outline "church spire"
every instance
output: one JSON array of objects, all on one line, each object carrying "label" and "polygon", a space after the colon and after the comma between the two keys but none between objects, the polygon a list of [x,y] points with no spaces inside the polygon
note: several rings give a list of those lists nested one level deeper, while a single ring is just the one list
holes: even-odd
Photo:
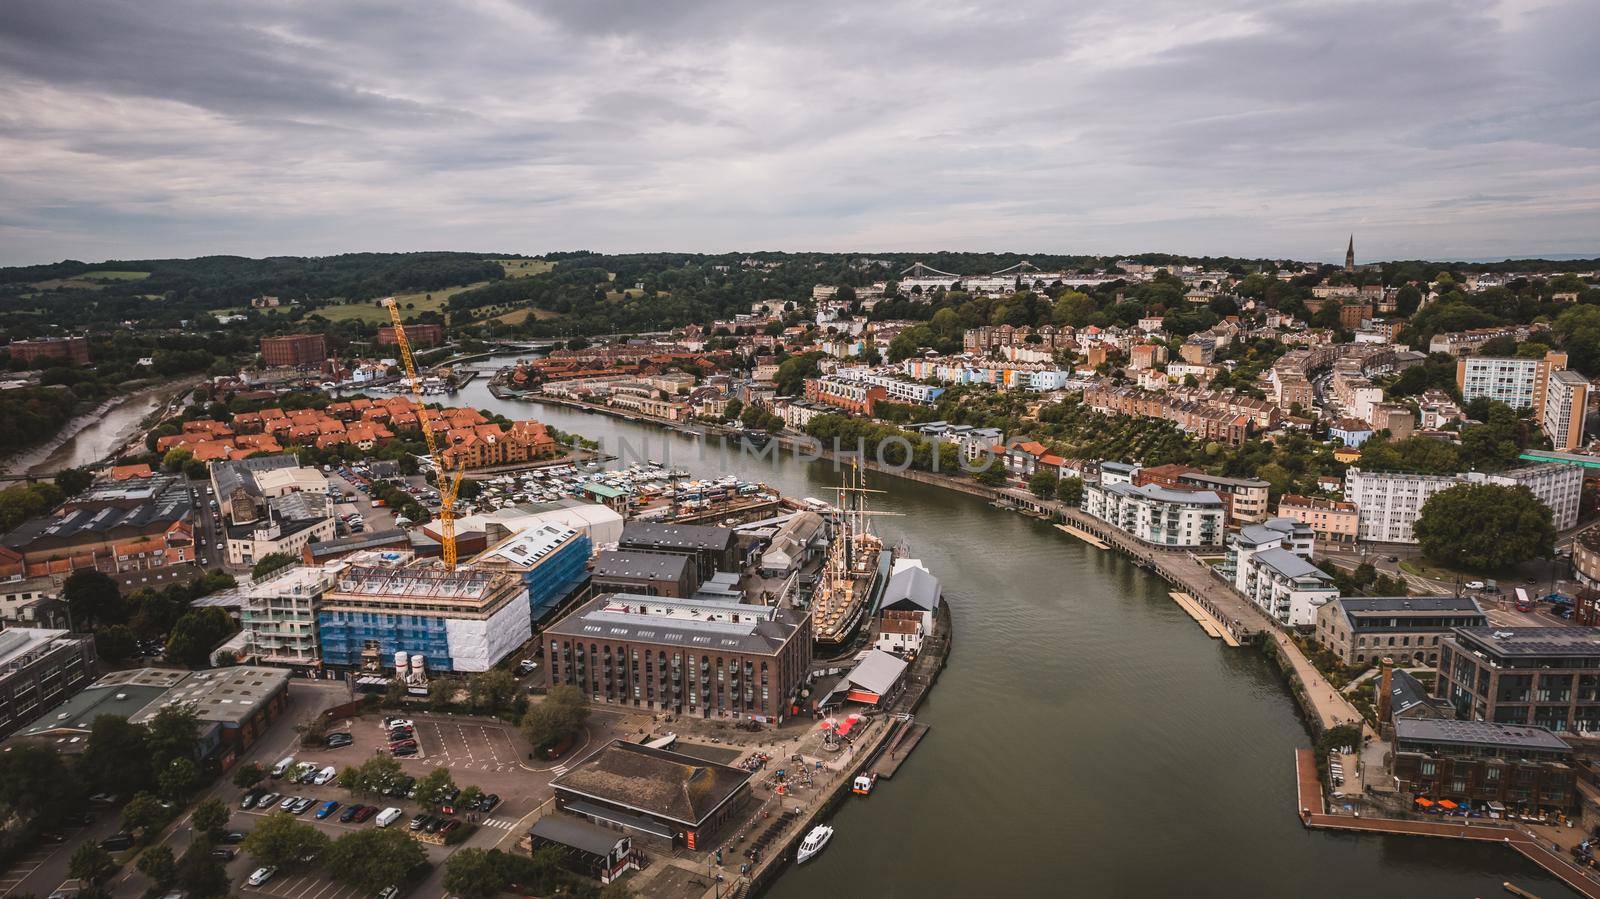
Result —
[{"label": "church spire", "polygon": [[1354,263],[1355,257],[1353,243],[1353,232],[1350,237],[1345,258],[1345,271],[1349,272],[1354,270]]}]

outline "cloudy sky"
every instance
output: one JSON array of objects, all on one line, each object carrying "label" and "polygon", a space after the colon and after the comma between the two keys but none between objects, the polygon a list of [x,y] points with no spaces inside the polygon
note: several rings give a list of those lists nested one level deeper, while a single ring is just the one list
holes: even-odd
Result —
[{"label": "cloudy sky", "polygon": [[1600,252],[1600,10],[1594,0],[1467,0],[1291,3],[1214,0],[723,2],[588,0],[394,0],[219,3],[214,0],[5,0],[0,21],[0,264],[206,254],[319,254],[364,250],[888,250],[1147,251],[1339,259],[1351,231],[1362,259]]}]

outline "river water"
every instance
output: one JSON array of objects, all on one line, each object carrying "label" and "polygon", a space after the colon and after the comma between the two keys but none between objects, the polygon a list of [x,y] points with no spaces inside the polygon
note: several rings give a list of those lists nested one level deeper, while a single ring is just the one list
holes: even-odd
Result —
[{"label": "river water", "polygon": [[[941,579],[954,616],[955,640],[948,667],[917,715],[933,729],[899,773],[867,799],[847,801],[833,820],[837,835],[820,858],[784,873],[768,893],[774,899],[873,897],[1093,896],[1098,897],[1483,897],[1500,894],[1508,880],[1546,899],[1578,895],[1536,866],[1502,847],[1394,837],[1339,835],[1304,830],[1296,814],[1293,750],[1310,742],[1282,677],[1259,653],[1211,640],[1168,596],[1165,584],[1111,552],[1096,550],[1044,524],[955,492],[873,473],[874,509],[899,514],[874,519],[874,528],[891,543],[901,541]],[[562,407],[496,400],[480,378],[452,400],[601,440],[609,452],[624,440],[642,454],[705,476],[733,475],[772,484],[786,495],[831,499],[839,477],[830,464],[726,456],[676,432]]]}]

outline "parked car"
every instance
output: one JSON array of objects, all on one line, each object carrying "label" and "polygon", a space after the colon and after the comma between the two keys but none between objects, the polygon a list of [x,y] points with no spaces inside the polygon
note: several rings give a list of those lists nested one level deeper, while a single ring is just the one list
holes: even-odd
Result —
[{"label": "parked car", "polygon": [[283,798],[281,794],[274,792],[267,792],[266,794],[258,798],[255,804],[256,809],[268,810]]},{"label": "parked car", "polygon": [[501,802],[501,798],[496,794],[492,793],[482,797],[478,802],[476,810],[485,813],[491,812]]},{"label": "parked car", "polygon": [[324,803],[317,811],[315,815],[317,819],[325,819],[340,807],[340,803],[335,800],[331,800]]},{"label": "parked car", "polygon": [[283,811],[291,811],[297,803],[300,802],[300,797],[286,796],[279,805],[279,809]]},{"label": "parked car", "polygon": [[325,744],[327,748],[332,749],[345,747],[353,744],[353,736],[348,733],[340,732],[327,735]]},{"label": "parked car", "polygon": [[376,899],[398,899],[400,890],[394,884],[386,887],[376,895]]},{"label": "parked car", "polygon": [[1465,588],[1469,590],[1483,590],[1486,586],[1485,582],[1480,580],[1473,580],[1465,583]]},{"label": "parked car", "polygon": [[130,833],[124,832],[120,832],[100,841],[100,847],[108,851],[121,851],[133,847],[134,839]]},{"label": "parked car", "polygon": [[240,807],[247,810],[253,808],[257,803],[261,799],[268,794],[266,790],[256,788],[245,793],[241,800]]},{"label": "parked car", "polygon": [[290,811],[296,815],[302,814],[309,810],[318,801],[311,797],[306,797],[297,801]]},{"label": "parked car", "polygon": [[423,829],[425,833],[432,834],[437,833],[446,824],[448,819],[441,817],[436,817],[431,819]]},{"label": "parked car", "polygon": [[338,820],[342,823],[350,823],[365,806],[357,804],[346,807],[340,815]]},{"label": "parked car", "polygon": [[462,823],[457,819],[452,819],[446,820],[446,822],[439,832],[441,836],[447,835],[452,831],[458,828]]},{"label": "parked car", "polygon": [[399,757],[405,757],[418,755],[418,751],[416,746],[413,744],[408,746],[403,746],[391,750],[392,755]]},{"label": "parked car", "polygon": [[231,861],[236,857],[237,851],[231,848],[225,847],[217,847],[212,849],[210,853],[212,857],[226,861]]},{"label": "parked car", "polygon": [[530,658],[521,660],[518,665],[516,670],[519,675],[526,675],[532,673],[537,667],[538,662]]},{"label": "parked car", "polygon": [[246,837],[246,833],[235,831],[225,833],[221,839],[224,844],[241,844]]},{"label": "parked car", "polygon": [[333,780],[337,775],[337,769],[332,766],[326,766],[314,776],[313,781],[314,785],[324,785]]},{"label": "parked car", "polygon": [[354,819],[356,823],[364,823],[378,813],[377,806],[363,806]]},{"label": "parked car", "polygon": [[276,866],[264,866],[255,870],[249,877],[247,882],[251,886],[259,886],[271,879],[276,872]]}]

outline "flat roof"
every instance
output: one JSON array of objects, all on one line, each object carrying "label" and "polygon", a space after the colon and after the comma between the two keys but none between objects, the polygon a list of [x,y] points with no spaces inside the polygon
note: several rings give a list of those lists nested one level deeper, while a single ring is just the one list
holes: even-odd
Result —
[{"label": "flat roof", "polygon": [[678,580],[685,576],[691,558],[682,554],[608,550],[599,554],[594,571],[595,578],[622,578],[656,580]]},{"label": "flat roof", "polygon": [[662,524],[642,522],[630,522],[625,525],[619,546],[631,548],[665,548],[722,551],[730,547],[736,541],[733,529],[715,526],[680,524]]},{"label": "flat roof", "polygon": [[623,834],[591,823],[581,818],[560,814],[549,814],[539,819],[529,831],[530,836],[543,839],[599,856],[609,855],[619,842],[626,838]]},{"label": "flat roof", "polygon": [[[733,602],[718,598],[677,599],[621,593],[599,595],[547,629],[545,633],[587,640],[614,640],[773,655],[805,624],[806,614],[794,610]],[[707,610],[740,616],[738,622],[692,616],[710,614]],[[648,612],[651,607],[668,609],[669,615]],[[682,611],[685,617],[675,617],[672,612]]]},{"label": "flat roof", "polygon": [[1550,656],[1585,657],[1600,657],[1600,629],[1584,627],[1484,627],[1456,628],[1456,637],[1491,654],[1509,657],[1546,657]]},{"label": "flat roof", "polygon": [[1476,599],[1469,597],[1441,596],[1423,597],[1342,597],[1337,600],[1345,611],[1354,614],[1379,613],[1407,613],[1468,612],[1482,614],[1482,610]]},{"label": "flat roof", "polygon": [[700,826],[714,812],[742,789],[754,775],[750,772],[681,754],[614,739],[553,780],[552,787],[676,822],[692,828]]},{"label": "flat roof", "polygon": [[1571,751],[1570,745],[1545,728],[1529,725],[1447,719],[1399,718],[1394,720],[1396,739],[1465,746],[1500,746],[1553,751]]}]

